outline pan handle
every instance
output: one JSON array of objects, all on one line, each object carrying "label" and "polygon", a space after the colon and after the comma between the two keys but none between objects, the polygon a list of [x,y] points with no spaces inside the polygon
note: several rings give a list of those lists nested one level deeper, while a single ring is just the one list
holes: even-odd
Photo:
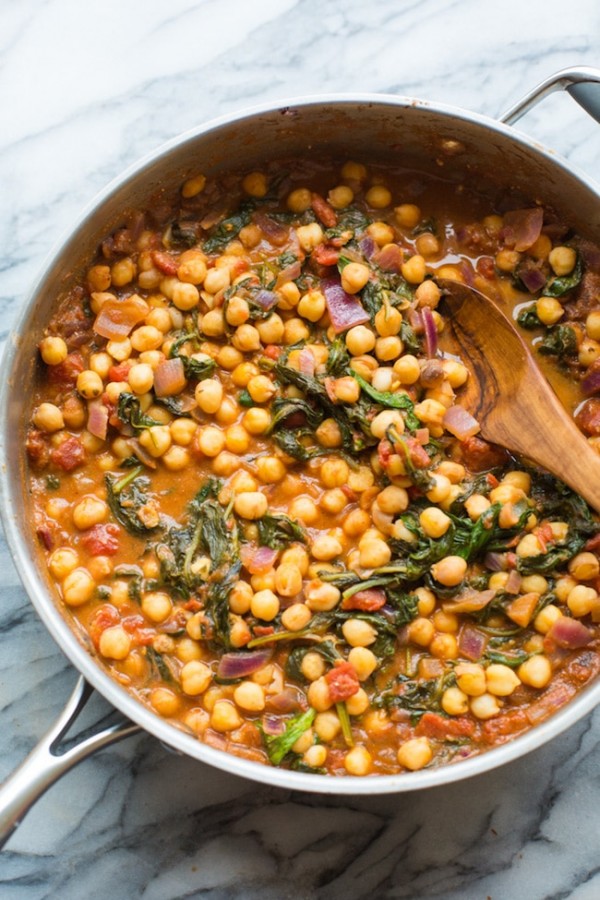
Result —
[{"label": "pan handle", "polygon": [[566,90],[596,121],[600,122],[600,70],[592,67],[573,67],[563,69],[551,76],[531,90],[527,95],[500,116],[498,120],[511,126],[549,94],[561,90]]},{"label": "pan handle", "polygon": [[[140,727],[126,720],[110,725],[81,738],[61,753],[60,744],[69,728],[76,720],[94,691],[84,678],[80,677],[72,694],[57,720],[19,767],[0,787],[0,849],[6,843],[29,809],[50,786],[79,762],[96,751],[140,731]],[[101,722],[94,727],[102,726]]]}]

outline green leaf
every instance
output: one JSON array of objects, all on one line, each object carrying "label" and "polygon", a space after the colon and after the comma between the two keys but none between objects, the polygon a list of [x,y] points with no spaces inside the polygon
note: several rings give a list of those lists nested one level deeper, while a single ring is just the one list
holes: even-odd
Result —
[{"label": "green leaf", "polygon": [[[412,415],[416,422],[416,426],[410,424],[409,427],[419,427],[420,423],[414,416],[414,403],[408,395],[389,392],[383,392],[377,390],[357,373],[353,373],[353,376],[365,393],[381,405],[388,408],[393,408],[403,410]],[[408,423],[408,414],[407,416],[407,425]]]},{"label": "green leaf", "polygon": [[541,343],[536,346],[539,353],[546,355],[554,355],[561,361],[566,357],[571,357],[577,355],[577,337],[573,328],[566,325],[556,325],[548,330],[546,335]]},{"label": "green leaf", "polygon": [[285,665],[285,671],[287,676],[300,684],[305,683],[307,680],[302,672],[302,662],[307,653],[311,652],[319,654],[328,662],[332,664],[342,656],[336,649],[332,641],[322,641],[322,642],[304,646],[299,646],[292,649],[288,655]]},{"label": "green leaf", "polygon": [[150,483],[147,477],[138,477],[143,470],[143,466],[139,466],[127,475],[119,479],[109,473],[105,474],[105,484],[107,496],[107,502],[114,517],[129,533],[139,537],[145,536],[155,531],[158,526],[146,526],[139,515],[140,511],[148,502],[147,490]]},{"label": "green leaf", "polygon": [[245,387],[238,395],[238,401],[239,405],[245,408],[249,408],[254,407],[255,404],[248,390]]},{"label": "green leaf", "polygon": [[347,746],[350,747],[354,746],[354,742],[352,733],[350,717],[345,702],[336,702],[336,711],[340,722],[342,735]]},{"label": "green leaf", "polygon": [[543,324],[539,318],[536,309],[536,304],[534,303],[521,311],[517,318],[517,324],[521,327],[527,330],[532,330],[543,327]]},{"label": "green leaf", "polygon": [[279,765],[290,751],[293,746],[301,735],[311,727],[317,712],[312,708],[287,720],[285,732],[278,736],[268,735],[262,730],[263,739],[270,762],[274,765]]},{"label": "green leaf", "polygon": [[239,233],[241,229],[250,223],[252,214],[256,205],[253,201],[245,201],[240,206],[238,210],[230,216],[222,220],[216,228],[214,228],[210,236],[203,243],[203,252],[211,254],[217,252],[225,248]]},{"label": "green leaf", "polygon": [[119,396],[117,406],[117,415],[120,420],[126,424],[137,430],[141,430],[161,424],[156,420],[142,413],[139,399],[134,395],[128,392],[122,392]]},{"label": "green leaf", "polygon": [[256,521],[260,546],[267,546],[275,550],[281,550],[290,543],[294,541],[306,543],[307,537],[305,529],[297,523],[292,521],[288,516],[281,514],[267,514]]},{"label": "green leaf", "polygon": [[578,286],[581,281],[583,274],[583,262],[580,254],[577,254],[577,259],[573,271],[567,276],[554,277],[549,280],[542,291],[543,296],[558,298],[563,296]]}]

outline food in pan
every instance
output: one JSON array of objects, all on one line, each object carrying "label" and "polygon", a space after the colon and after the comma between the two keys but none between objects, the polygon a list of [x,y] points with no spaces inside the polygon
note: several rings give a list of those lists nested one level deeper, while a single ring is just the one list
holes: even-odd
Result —
[{"label": "food in pan", "polygon": [[34,527],[57,595],[74,627],[112,676],[155,712],[212,746],[259,762],[328,775],[389,774],[449,763],[486,751],[538,724],[571,699],[599,671],[600,528],[586,504],[556,479],[480,438],[478,424],[460,403],[470,361],[457,359],[437,278],[464,280],[507,304],[533,343],[551,381],[594,447],[600,437],[600,251],[539,205],[413,172],[350,161],[341,165],[287,161],[237,176],[190,175],[175,197],[160,193],[146,211],[129,211],[58,305],[40,342],[39,374],[26,441]]}]

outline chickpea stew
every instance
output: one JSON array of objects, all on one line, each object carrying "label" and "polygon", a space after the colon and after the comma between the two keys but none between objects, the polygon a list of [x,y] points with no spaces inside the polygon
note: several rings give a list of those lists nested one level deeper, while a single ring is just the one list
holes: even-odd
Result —
[{"label": "chickpea stew", "polygon": [[26,440],[35,530],[61,605],[82,640],[112,676],[155,712],[208,744],[258,762],[329,775],[388,774],[454,762],[487,750],[533,727],[571,699],[600,669],[600,527],[585,503],[553,477],[479,438],[479,425],[461,405],[461,388],[469,377],[468,363],[454,353],[437,278],[464,280],[511,305],[592,446],[600,440],[600,250],[559,223],[550,209],[476,192],[468,185],[352,161],[341,164],[287,161],[253,172],[210,179],[199,173],[185,181],[176,197],[160,196],[150,210],[133,212],[102,244],[82,279],[61,299],[40,343],[40,367]]}]

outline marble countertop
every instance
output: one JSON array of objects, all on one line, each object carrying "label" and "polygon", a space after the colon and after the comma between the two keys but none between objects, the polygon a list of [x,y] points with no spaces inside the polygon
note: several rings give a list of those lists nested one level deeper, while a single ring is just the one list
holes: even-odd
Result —
[{"label": "marble countertop", "polygon": [[[3,340],[44,256],[91,196],[130,163],[165,140],[216,115],[302,93],[377,91],[402,93],[496,115],[553,71],[568,65],[595,65],[600,60],[600,7],[595,0],[482,3],[477,0],[381,0],[375,5],[356,0],[149,0],[125,3],[121,0],[8,0],[0,6],[0,185],[0,335]],[[189,897],[289,900],[421,897],[457,900],[567,898],[593,900],[600,896],[597,835],[600,824],[600,709],[549,745],[516,762],[475,779],[417,794],[352,799],[294,793],[250,783],[173,754],[148,735],[131,738],[81,763],[38,802],[0,856],[0,895],[6,900],[133,898],[160,900]],[[58,714],[77,676],[42,626],[27,599],[4,543],[0,542],[0,779],[14,769]],[[555,94],[521,121],[519,127],[599,180],[600,129],[568,96]]]}]

